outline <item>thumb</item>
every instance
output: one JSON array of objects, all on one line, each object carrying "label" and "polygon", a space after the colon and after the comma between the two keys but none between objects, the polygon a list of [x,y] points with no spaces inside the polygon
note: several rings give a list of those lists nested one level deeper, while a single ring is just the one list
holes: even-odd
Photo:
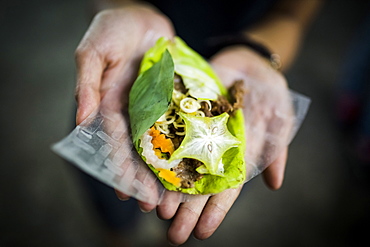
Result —
[{"label": "thumb", "polygon": [[100,102],[100,89],[102,76],[104,69],[104,64],[103,60],[99,55],[94,49],[82,48],[83,49],[78,48],[76,51],[77,79],[76,91],[75,93],[77,104],[76,124],[78,125],[90,115],[98,106]]}]

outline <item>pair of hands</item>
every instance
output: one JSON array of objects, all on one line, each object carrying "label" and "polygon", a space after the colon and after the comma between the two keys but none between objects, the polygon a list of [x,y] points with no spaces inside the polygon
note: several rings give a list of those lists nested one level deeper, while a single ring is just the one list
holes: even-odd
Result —
[{"label": "pair of hands", "polygon": [[[121,102],[116,102],[117,107],[127,107],[128,93],[131,86],[136,77],[141,58],[147,49],[151,47],[160,36],[173,37],[175,32],[170,21],[164,16],[150,6],[132,5],[121,8],[106,10],[99,13],[94,19],[76,51],[77,71],[77,78],[76,97],[78,104],[76,120],[78,125],[91,114],[98,106],[108,91],[115,88],[120,88],[122,96]],[[168,232],[168,239],[171,244],[178,245],[184,243],[192,232],[197,239],[205,239],[211,236],[221,223],[238,196],[242,188],[230,189],[213,196],[202,196],[188,202],[178,203],[165,202],[157,206],[138,201],[139,207],[146,212],[156,209],[158,217],[162,219],[173,219]],[[256,78],[267,85],[279,83],[284,87],[286,87],[284,78],[277,72],[269,68],[269,64],[257,54],[244,47],[232,47],[219,52],[211,59],[211,63],[217,66],[227,67]],[[282,184],[287,156],[286,148],[271,165],[262,173],[267,186],[273,189],[278,189]],[[130,197],[116,190],[118,198],[127,199]]]}]

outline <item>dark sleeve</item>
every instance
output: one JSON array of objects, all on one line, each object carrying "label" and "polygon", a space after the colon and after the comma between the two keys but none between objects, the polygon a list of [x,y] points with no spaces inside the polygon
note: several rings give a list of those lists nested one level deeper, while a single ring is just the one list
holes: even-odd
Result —
[{"label": "dark sleeve", "polygon": [[177,35],[184,39],[190,46],[203,56],[207,57],[210,55],[208,49],[207,40],[212,37],[239,32],[256,22],[268,12],[278,0],[244,0],[246,1],[232,0],[217,1],[207,0],[148,0],[170,18],[174,24]]}]

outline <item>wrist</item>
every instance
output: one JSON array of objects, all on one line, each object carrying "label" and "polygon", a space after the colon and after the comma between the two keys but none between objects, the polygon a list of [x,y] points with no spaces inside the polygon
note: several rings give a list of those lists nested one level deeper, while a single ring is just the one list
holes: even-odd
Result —
[{"label": "wrist", "polygon": [[[93,22],[103,23],[107,26],[119,26],[123,25],[125,26],[126,31],[130,31],[131,35],[137,34],[141,36],[144,35],[150,31],[161,36],[165,36],[169,38],[173,37],[175,33],[174,28],[170,19],[155,7],[143,1],[119,1],[118,0],[119,4],[111,5],[106,5],[106,8],[102,8],[94,17]],[[128,26],[124,23],[131,23],[130,27],[128,30]]]},{"label": "wrist", "polygon": [[128,0],[97,0],[93,1],[93,9],[95,14],[101,11],[103,11],[109,9],[113,9],[125,7],[130,6],[149,6],[151,5],[146,2],[142,1]]},{"label": "wrist", "polygon": [[[158,9],[153,5],[147,2],[148,1],[125,0],[106,0],[102,1],[94,1],[94,3],[92,7],[93,12],[93,16],[94,16],[102,12],[120,10],[130,10],[143,11],[150,14],[148,15],[150,15],[154,14],[164,16],[164,14]],[[144,17],[145,16],[147,14],[143,13]]]},{"label": "wrist", "polygon": [[216,53],[210,60],[211,64],[216,68],[219,68],[221,72],[224,69],[232,71],[235,71],[234,76],[241,75],[247,76],[250,79],[260,82],[267,83],[272,85],[276,85],[278,84],[286,88],[287,83],[282,73],[272,68],[269,61],[250,48],[246,46],[240,45],[235,45],[233,46],[229,46]]},{"label": "wrist", "polygon": [[279,55],[273,52],[267,47],[263,44],[254,40],[247,35],[240,33],[233,35],[229,35],[214,37],[208,40],[209,45],[213,51],[215,53],[225,48],[232,47],[244,47],[253,52],[262,58],[269,63],[271,67],[277,70],[280,70],[282,63]]},{"label": "wrist", "polygon": [[274,70],[271,66],[269,60],[259,54],[254,50],[244,45],[231,45],[223,48],[213,55],[210,60],[212,64],[219,65],[223,67],[229,67],[236,70],[247,74],[251,71],[255,71],[261,68],[266,68],[270,70]]}]

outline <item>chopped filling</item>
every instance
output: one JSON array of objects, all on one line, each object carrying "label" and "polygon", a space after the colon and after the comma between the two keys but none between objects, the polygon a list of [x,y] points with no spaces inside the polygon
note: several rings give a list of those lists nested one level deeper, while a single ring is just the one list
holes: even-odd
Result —
[{"label": "chopped filling", "polygon": [[[245,92],[242,81],[236,81],[230,90],[231,100],[231,104],[225,96],[219,96],[217,100],[200,100],[189,95],[189,91],[185,88],[182,78],[176,74],[174,78],[174,91],[172,97],[172,101],[166,113],[161,116],[149,131],[149,134],[152,138],[151,142],[156,156],[164,161],[169,160],[174,151],[180,147],[186,133],[186,129],[185,122],[178,113],[181,112],[195,116],[208,117],[218,116],[225,112],[232,116],[234,111],[242,107],[243,101],[243,97]],[[200,180],[204,175],[199,173],[195,169],[205,165],[200,161],[195,159],[183,158],[178,164],[171,168],[164,169],[152,164],[159,172],[158,176],[178,187],[185,188],[193,188],[195,182]]]},{"label": "chopped filling", "polygon": [[194,159],[184,158],[176,167],[172,168],[172,172],[173,170],[181,180],[181,187],[184,188],[192,188],[194,187],[194,183],[199,180],[204,176],[196,171],[196,170],[199,166],[203,165],[203,163],[199,161]]},{"label": "chopped filling", "polygon": [[232,99],[231,100],[234,109],[239,109],[243,107],[243,106],[244,100],[243,102],[244,96],[247,92],[247,91],[245,88],[242,80],[236,80],[230,89],[229,91]]},{"label": "chopped filling", "polygon": [[185,87],[183,83],[182,79],[179,75],[175,74],[174,79],[174,90],[179,92],[183,94],[186,94],[188,90]]},{"label": "chopped filling", "polygon": [[234,110],[232,106],[226,98],[227,97],[221,96],[219,96],[217,100],[217,101],[212,102],[212,107],[211,112],[213,116],[217,116],[220,115],[225,112],[229,114],[230,115]]}]

